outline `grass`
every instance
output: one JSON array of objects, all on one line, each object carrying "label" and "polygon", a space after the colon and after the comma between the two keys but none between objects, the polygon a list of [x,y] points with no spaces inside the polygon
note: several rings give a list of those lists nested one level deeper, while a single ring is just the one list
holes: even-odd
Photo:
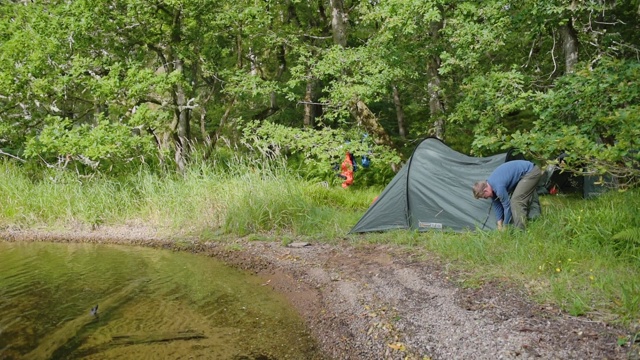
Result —
[{"label": "grass", "polygon": [[526,231],[484,232],[449,235],[434,234],[423,242],[424,247],[457,264],[459,268],[471,273],[472,277],[507,279],[528,289],[539,301],[555,303],[573,315],[588,315],[600,317],[626,324],[639,324],[640,316],[640,241],[630,229],[640,228],[640,193],[636,190],[623,193],[611,192],[596,199],[584,200],[575,198],[549,197],[543,198],[544,217],[529,225]]},{"label": "grass", "polygon": [[282,165],[229,156],[224,162],[194,164],[183,174],[158,175],[145,169],[121,179],[103,177],[81,178],[74,173],[51,169],[34,181],[18,166],[10,162],[0,162],[0,226],[18,226],[22,228],[72,229],[78,226],[117,225],[133,222],[160,229],[177,236],[196,236],[204,241],[243,236],[250,240],[278,241],[284,244],[301,238],[330,243],[345,241],[355,244],[374,243],[402,246],[415,251],[435,254],[460,276],[459,282],[472,286],[496,279],[520,286],[539,302],[556,304],[573,315],[589,317],[634,327],[640,323],[640,191],[611,192],[592,200],[558,196],[542,197],[543,216],[523,231],[457,233],[396,231],[378,234],[346,235],[383,188],[342,189],[339,185],[327,186],[321,182],[305,181]]}]

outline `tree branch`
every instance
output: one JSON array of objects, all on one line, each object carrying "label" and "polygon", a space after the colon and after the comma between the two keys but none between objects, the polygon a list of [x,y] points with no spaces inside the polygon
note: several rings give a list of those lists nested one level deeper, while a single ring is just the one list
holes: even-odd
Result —
[{"label": "tree branch", "polygon": [[551,52],[553,62],[554,66],[554,70],[549,74],[549,78],[551,78],[556,71],[557,69],[557,64],[555,58],[555,53],[554,55],[556,43],[555,35],[555,31],[552,29],[553,46]]},{"label": "tree branch", "polygon": [[3,155],[8,156],[15,159],[20,161],[24,163],[26,162],[25,160],[11,154],[5,152],[1,150],[0,151],[0,155]]}]

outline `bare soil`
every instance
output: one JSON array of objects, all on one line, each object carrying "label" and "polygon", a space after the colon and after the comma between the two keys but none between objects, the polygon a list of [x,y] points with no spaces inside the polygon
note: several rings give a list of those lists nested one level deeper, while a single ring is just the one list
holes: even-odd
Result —
[{"label": "bare soil", "polygon": [[279,242],[250,241],[243,239],[220,242],[202,242],[197,239],[170,240],[149,229],[138,227],[106,228],[53,232],[12,229],[0,229],[0,238],[11,241],[62,241],[127,244],[196,252],[217,258],[236,268],[250,272],[264,279],[264,284],[285,295],[305,320],[323,352],[332,359],[640,359],[639,345],[619,344],[619,339],[629,339],[629,330],[581,317],[573,317],[550,305],[543,305],[530,301],[523,291],[505,282],[486,283],[473,288],[465,288],[458,285],[458,276],[433,256],[393,246],[303,243],[295,243],[285,246]]}]

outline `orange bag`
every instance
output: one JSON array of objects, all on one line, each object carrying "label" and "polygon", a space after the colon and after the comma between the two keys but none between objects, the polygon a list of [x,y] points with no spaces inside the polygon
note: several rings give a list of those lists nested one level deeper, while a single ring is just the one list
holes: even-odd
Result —
[{"label": "orange bag", "polygon": [[346,189],[349,186],[353,183],[353,166],[351,154],[347,151],[346,153],[345,160],[342,162],[341,167],[342,172],[341,173],[342,177],[346,180],[342,183],[342,187]]}]

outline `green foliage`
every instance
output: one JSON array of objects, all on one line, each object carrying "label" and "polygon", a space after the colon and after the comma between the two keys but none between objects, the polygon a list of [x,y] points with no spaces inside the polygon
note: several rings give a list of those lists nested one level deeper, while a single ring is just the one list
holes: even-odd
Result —
[{"label": "green foliage", "polygon": [[469,1],[460,3],[454,7],[447,20],[447,26],[441,31],[450,41],[449,46],[441,52],[442,64],[439,71],[443,74],[447,74],[462,70],[474,70],[481,67],[486,67],[487,55],[501,53],[509,36],[512,26],[512,15],[509,9],[511,5],[500,1],[484,1],[480,2]]},{"label": "green foliage", "polygon": [[612,236],[611,239],[614,243],[618,253],[624,256],[628,256],[632,261],[636,261],[640,260],[640,227],[633,227],[629,228],[626,228]]},{"label": "green foliage", "polygon": [[471,78],[461,88],[464,94],[455,111],[449,117],[448,121],[458,124],[473,125],[475,129],[475,136],[472,144],[474,152],[481,155],[487,152],[497,152],[505,149],[507,142],[510,138],[510,133],[515,129],[524,127],[527,123],[511,123],[510,119],[513,115],[526,110],[530,105],[525,86],[526,78],[522,73],[516,70],[506,72],[496,71]]},{"label": "green foliage", "polygon": [[629,242],[630,243],[640,244],[640,228],[628,228],[612,236],[612,240]]},{"label": "green foliage", "polygon": [[[260,153],[270,155],[293,155],[302,158],[303,164],[299,169],[307,177],[323,180],[334,178],[336,173],[335,166],[341,164],[345,157],[346,151],[351,152],[357,160],[365,156],[370,158],[372,166],[376,169],[374,176],[383,176],[372,180],[378,183],[386,183],[394,174],[389,170],[392,163],[398,163],[400,159],[393,150],[381,145],[377,145],[364,133],[359,129],[333,129],[326,127],[320,130],[306,128],[300,129],[287,127],[269,122],[252,122],[245,125],[243,141],[249,147]],[[361,165],[356,174],[367,173],[369,169],[364,169]]]},{"label": "green foliage", "polygon": [[[449,120],[444,139],[462,151],[484,154],[516,146],[537,160],[551,159],[561,150],[570,151],[571,168],[580,168],[576,160],[587,158],[596,173],[611,172],[628,185],[635,185],[638,113],[637,60],[639,22],[636,2],[502,1],[389,0],[382,2],[353,2],[344,13],[347,18],[346,46],[334,44],[331,35],[331,6],[316,2],[176,1],[119,0],[106,2],[82,1],[6,2],[0,8],[0,149],[13,156],[28,157],[29,166],[46,166],[70,154],[82,171],[102,173],[130,168],[130,158],[163,164],[163,171],[207,156],[213,138],[260,148],[271,142],[304,159],[304,176],[327,180],[332,177],[331,166],[343,156],[338,149],[342,141],[360,142],[350,109],[355,99],[364,100],[399,149],[412,149],[412,142],[429,134],[435,119],[431,119],[432,96],[436,89]],[[360,184],[383,184],[391,177],[386,164],[399,162],[390,149],[374,148],[372,168],[362,171]],[[582,65],[569,76],[561,50],[565,30],[574,35]],[[288,127],[252,138],[244,135],[256,129],[251,119]],[[315,132],[302,129],[302,102],[313,105]],[[401,139],[396,105],[403,105],[405,136]],[[359,157],[370,149],[353,149]],[[152,136],[156,149],[147,145]],[[127,137],[127,130],[141,135]]]},{"label": "green foliage", "polygon": [[398,68],[389,63],[389,59],[379,48],[361,47],[350,49],[344,49],[335,45],[325,53],[323,59],[315,65],[313,74],[319,78],[327,78],[331,79],[328,85],[324,90],[330,97],[324,101],[329,101],[336,106],[342,106],[349,105],[354,98],[361,98],[368,102],[380,100],[381,92],[386,92],[389,85],[398,74]]},{"label": "green foliage", "polygon": [[139,136],[132,133],[129,127],[103,120],[99,120],[97,125],[86,124],[74,127],[69,120],[53,117],[47,119],[48,124],[43,129],[39,136],[28,140],[24,153],[27,158],[40,158],[50,162],[57,161],[66,163],[75,162],[82,167],[106,170],[133,160],[140,162],[144,161],[145,156],[154,153],[154,147],[149,136]]},{"label": "green foliage", "polygon": [[584,164],[589,164],[589,169],[597,174],[611,173],[618,177],[623,184],[632,185],[636,184],[640,175],[638,170],[640,129],[637,125],[640,121],[640,109],[637,104],[640,103],[640,63],[633,61],[622,61],[604,57],[599,63],[593,66],[585,63],[575,74],[564,76],[557,81],[554,90],[532,94],[533,110],[539,117],[530,131],[514,133],[510,144],[531,154],[536,158],[549,159],[553,158],[563,151],[569,154],[567,161],[570,168],[579,171]]},{"label": "green foliage", "polygon": [[382,32],[387,32],[401,34],[406,36],[421,32],[425,26],[434,21],[439,21],[442,15],[437,7],[438,1],[433,1],[413,0],[409,1],[403,0],[391,0],[383,2],[362,10],[363,15],[362,20],[368,23],[381,23],[384,28]]}]

